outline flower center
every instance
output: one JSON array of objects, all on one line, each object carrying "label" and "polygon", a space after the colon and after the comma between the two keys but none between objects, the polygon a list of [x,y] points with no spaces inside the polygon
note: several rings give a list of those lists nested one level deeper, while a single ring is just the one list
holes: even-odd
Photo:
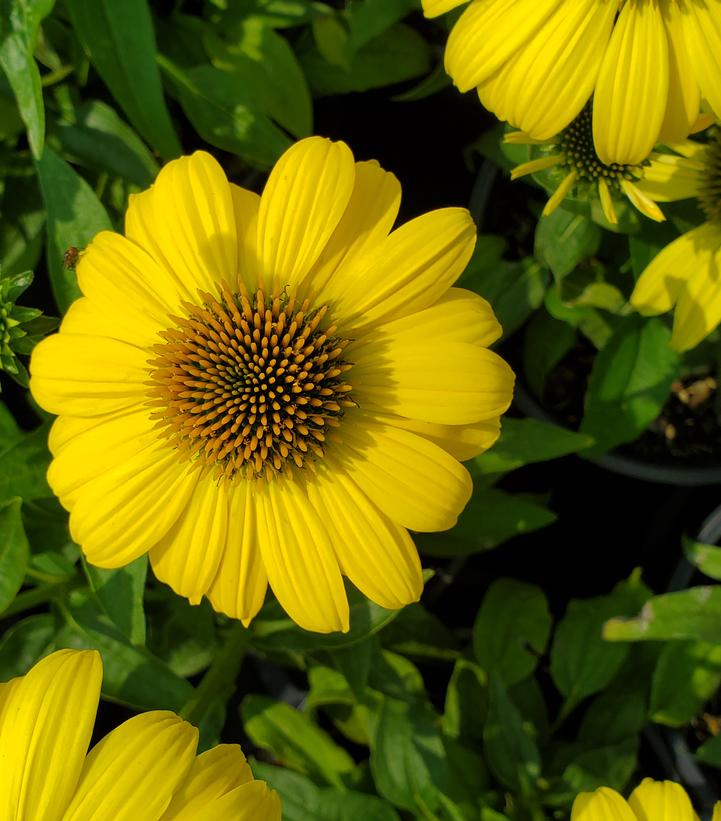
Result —
[{"label": "flower center", "polygon": [[151,361],[150,400],[159,429],[184,458],[213,469],[216,477],[272,478],[279,473],[306,466],[323,457],[329,429],[338,426],[346,408],[353,406],[350,386],[342,377],[352,366],[341,357],[349,341],[335,336],[335,326],[321,327],[328,306],[310,310],[308,299],[299,304],[296,296],[282,291],[268,296],[262,291],[234,293],[224,285],[218,298],[201,292],[202,306],[184,303],[185,317],[173,317],[174,325],[159,334],[165,341],[154,346],[156,358]]},{"label": "flower center", "polygon": [[558,145],[564,157],[563,165],[569,170],[577,171],[578,179],[593,182],[603,179],[613,191],[621,191],[620,180],[624,179],[633,182],[642,178],[643,174],[642,165],[627,165],[615,163],[607,165],[600,160],[596,152],[593,138],[592,117],[592,109],[589,103],[558,137]]},{"label": "flower center", "polygon": [[721,131],[716,129],[712,140],[707,144],[705,153],[703,157],[704,167],[704,178],[699,198],[700,203],[709,220],[721,224]]}]

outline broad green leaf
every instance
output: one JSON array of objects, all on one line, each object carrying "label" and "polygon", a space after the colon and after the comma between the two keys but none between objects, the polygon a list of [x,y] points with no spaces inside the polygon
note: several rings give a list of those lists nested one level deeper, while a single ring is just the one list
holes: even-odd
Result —
[{"label": "broad green leaf", "polygon": [[632,316],[620,322],[606,345],[596,358],[589,380],[581,431],[593,437],[596,443],[590,453],[601,453],[619,444],[633,440],[658,416],[669,394],[671,385],[678,374],[680,356],[670,348],[670,330],[662,320]]},{"label": "broad green leaf", "polygon": [[416,0],[364,0],[363,3],[352,4],[348,7],[347,11],[350,34],[350,48],[355,51],[385,31],[411,11],[418,9]]},{"label": "broad green leaf", "polygon": [[112,229],[112,224],[103,206],[89,185],[69,165],[46,146],[41,159],[36,164],[41,188],[47,211],[48,239],[47,251],[49,272],[54,296],[60,310],[64,313],[72,302],[80,295],[75,273],[64,267],[63,259],[66,250],[73,245],[82,250],[99,231]]},{"label": "broad green leaf", "polygon": [[596,253],[599,249],[602,233],[600,228],[586,216],[559,207],[551,214],[540,219],[537,225],[535,240],[535,252],[540,261],[550,268],[558,281],[571,272],[580,263]]},{"label": "broad green leaf", "polygon": [[22,501],[18,496],[0,505],[0,615],[12,602],[23,584],[29,556],[29,544],[23,526],[21,511]]},{"label": "broad green leaf", "polygon": [[383,651],[373,659],[368,681],[369,687],[385,695],[406,701],[412,702],[425,701],[426,695],[423,678],[417,667],[408,659],[401,655],[387,651]]},{"label": "broad green leaf", "polygon": [[579,434],[562,427],[533,419],[516,419],[508,417],[502,420],[501,436],[490,450],[473,459],[469,466],[472,472],[484,474],[504,473],[530,463],[549,460],[580,451],[591,446],[594,441],[588,436]]},{"label": "broad green leaf", "polygon": [[437,534],[419,534],[415,539],[423,553],[434,556],[466,555],[491,549],[517,535],[544,527],[555,521],[555,514],[541,505],[496,489],[476,488],[471,500],[459,518],[457,525],[450,531]]},{"label": "broad green leaf", "polygon": [[28,140],[33,154],[36,158],[42,156],[45,130],[45,117],[40,73],[33,56],[38,29],[42,19],[51,11],[55,0],[38,0],[31,2],[24,0],[1,0],[0,5],[0,65],[8,80],[15,96],[20,114],[27,128]]},{"label": "broad green leaf", "polygon": [[330,655],[333,665],[346,679],[351,689],[359,700],[361,700],[369,677],[371,665],[375,657],[381,651],[376,636],[371,636],[349,647],[330,651]]},{"label": "broad green leaf", "polygon": [[698,760],[707,765],[721,769],[721,734],[711,738],[699,747],[696,751],[696,756]]},{"label": "broad green leaf", "polygon": [[554,283],[546,292],[544,299],[544,307],[552,317],[578,329],[599,351],[608,344],[618,321],[616,316],[587,305],[573,305],[562,301],[559,286]]},{"label": "broad green leaf", "polygon": [[0,460],[0,503],[17,496],[21,497],[25,502],[53,496],[52,492],[47,484],[46,475],[50,460],[50,455],[47,445],[47,440],[49,425],[45,424],[30,433],[23,434],[22,438],[3,451]]},{"label": "broad green leaf", "polygon": [[145,617],[143,607],[143,598],[147,568],[147,556],[141,556],[127,566],[115,569],[104,569],[85,564],[86,573],[92,590],[96,594],[99,604],[115,625],[131,644],[142,646],[145,642]]},{"label": "broad green leaf", "polygon": [[591,747],[601,747],[616,744],[637,737],[647,723],[647,709],[645,696],[614,684],[613,688],[602,693],[591,702],[584,716],[578,735],[579,741]]},{"label": "broad green leaf", "polygon": [[23,435],[12,413],[4,403],[0,401],[0,454],[13,444],[22,440]]},{"label": "broad green leaf", "polygon": [[150,152],[134,131],[120,118],[115,110],[101,101],[93,100],[82,104],[75,112],[75,123],[60,122],[55,128],[65,156],[96,171],[118,176],[142,188],[149,186],[158,171],[158,165]]},{"label": "broad green leaf", "polygon": [[465,659],[459,659],[455,664],[446,693],[443,718],[443,731],[449,737],[478,741],[482,740],[487,715],[488,697],[487,674],[478,664]]},{"label": "broad green leaf", "polygon": [[352,791],[318,786],[306,777],[290,770],[255,760],[252,764],[254,776],[265,781],[281,795],[284,821],[400,821],[397,812],[386,802],[376,796]]},{"label": "broad green leaf", "polygon": [[383,646],[398,653],[414,658],[445,660],[455,660],[460,654],[459,641],[453,632],[435,615],[424,608],[423,604],[419,602],[404,607],[382,632],[381,639]]},{"label": "broad green leaf", "polygon": [[30,616],[14,624],[6,630],[0,642],[0,681],[4,682],[12,678],[26,674],[30,668],[48,652],[55,634],[56,626],[54,618],[50,614],[44,613]]},{"label": "broad green leaf", "polygon": [[563,778],[570,788],[568,799],[569,803],[578,792],[589,792],[603,786],[621,791],[633,773],[637,763],[638,740],[634,737],[618,743],[593,749],[584,750],[580,749],[574,753],[572,762],[563,770]]},{"label": "broad green leaf", "polygon": [[412,704],[385,696],[374,715],[370,762],[371,771],[379,793],[398,807],[411,811],[423,806],[432,812],[438,805],[440,792],[447,777],[447,766],[443,742],[438,726],[437,718],[430,707],[422,703]]},{"label": "broad green leaf", "polygon": [[44,240],[45,211],[37,180],[35,169],[31,163],[24,163],[15,159],[5,178],[0,203],[0,212],[2,216],[0,223],[0,264],[4,276],[13,276],[36,267],[41,257]]},{"label": "broad green leaf", "polygon": [[672,726],[682,726],[691,721],[698,713],[704,704],[717,690],[721,682],[721,644],[712,644],[702,641],[680,641],[668,643],[664,646],[653,675],[649,711],[649,718],[656,723]]},{"label": "broad green leaf", "polygon": [[714,546],[695,541],[684,535],[682,538],[684,551],[685,555],[689,562],[695,566],[705,575],[716,580],[721,580],[721,547]]},{"label": "broad green leaf", "polygon": [[157,589],[146,605],[146,614],[148,622],[147,637],[147,647],[167,664],[169,668],[179,676],[186,677],[196,675],[209,666],[218,647],[218,639],[216,634],[215,615],[206,599],[198,605],[191,605],[189,601],[176,595],[168,588],[163,587]]},{"label": "broad green leaf", "polygon": [[354,770],[355,765],[349,754],[334,742],[328,734],[313,723],[309,716],[285,704],[264,696],[248,695],[242,702],[241,713],[246,733],[256,745],[272,752],[274,756],[290,767],[318,779],[331,786],[342,788]]},{"label": "broad green leaf", "polygon": [[535,586],[511,579],[498,579],[492,583],[485,596],[474,623],[472,637],[473,647],[477,661],[487,673],[494,672],[509,686],[523,679],[534,671],[540,657],[545,651],[552,625],[552,621],[545,595],[541,589]]},{"label": "broad green leaf", "polygon": [[488,715],[484,731],[484,752],[486,761],[489,767],[502,784],[511,789],[526,794],[535,790],[535,783],[540,775],[540,755],[535,742],[523,721],[521,714],[510,699],[500,677],[492,672],[490,680]]},{"label": "broad green leaf", "polygon": [[574,326],[553,317],[545,309],[539,309],[532,317],[525,329],[523,355],[523,368],[525,377],[531,389],[537,397],[542,397],[547,377],[553,369],[574,346],[576,342],[576,331]]},{"label": "broad green leaf", "polygon": [[345,71],[350,71],[352,51],[350,43],[350,33],[347,25],[339,15],[329,15],[317,15],[312,22],[312,31],[316,48],[323,59],[331,66],[338,67]]},{"label": "broad green leaf", "polygon": [[136,129],[167,161],[182,153],[163,95],[159,72],[156,62],[156,48],[152,18],[146,0],[124,0],[121,4],[110,0],[67,0],[74,29],[95,68]]},{"label": "broad green leaf", "polygon": [[714,644],[721,643],[721,586],[699,586],[676,592],[656,596],[648,600],[638,616],[631,618],[612,618],[605,624],[603,632],[605,638],[612,641],[665,640],[685,639],[706,641]]}]

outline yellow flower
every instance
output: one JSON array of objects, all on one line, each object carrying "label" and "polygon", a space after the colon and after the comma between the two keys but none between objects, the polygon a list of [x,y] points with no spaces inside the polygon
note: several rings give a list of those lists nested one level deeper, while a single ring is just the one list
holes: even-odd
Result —
[{"label": "yellow flower", "polygon": [[[656,143],[683,139],[694,129],[703,96],[717,115],[721,115],[721,4],[716,0],[472,0],[450,33],[445,56],[446,69],[461,92],[476,87],[483,106],[535,138],[545,140],[561,132],[579,113],[593,94],[593,131],[597,152],[603,163],[637,164],[644,161]],[[425,13],[432,17],[464,4],[468,0],[422,0]]]},{"label": "yellow flower", "polygon": [[631,296],[631,305],[642,315],[655,315],[675,308],[671,344],[678,352],[691,349],[716,328],[721,319],[721,141],[718,134],[707,144],[689,141],[674,146],[676,153],[653,155],[653,160],[640,186],[648,195],[660,200],[671,200],[697,197],[709,220],[684,234],[665,247],[642,272]]},{"label": "yellow flower", "polygon": [[5,821],[221,821],[280,821],[280,799],[264,782],[256,781],[238,745],[222,744],[196,757],[198,730],[169,711],[152,711],[130,719],[108,734],[87,754],[100,693],[103,663],[96,651],[59,650],[36,664],[26,675],[0,685],[0,817]]},{"label": "yellow flower", "polygon": [[[669,781],[658,782],[646,777],[632,793],[627,801],[613,789],[602,787],[591,793],[580,793],[575,799],[572,810],[571,821],[699,821],[686,792],[679,784]],[[717,802],[712,821],[721,821],[721,802]]]},{"label": "yellow flower", "polygon": [[489,304],[475,294],[451,287],[468,262],[475,243],[475,227],[466,209],[448,208],[428,213],[392,231],[401,198],[398,180],[373,161],[356,163],[346,144],[311,137],[290,148],[274,167],[261,197],[229,183],[213,158],[202,152],[168,163],[150,190],[131,198],[123,235],[101,232],[82,255],[76,271],[84,297],[72,305],[57,334],[36,347],[31,363],[31,390],[40,405],[58,415],[49,440],[54,459],[47,478],[70,515],[70,532],[93,565],[117,568],[148,552],[156,576],[195,603],[205,594],[216,609],[249,623],[262,604],[268,582],[288,614],[303,628],[319,631],[348,630],[349,611],[342,574],[378,605],[396,609],[419,598],[422,588],[420,561],[408,530],[437,531],[452,527],[471,494],[471,478],[459,461],[483,451],[499,436],[499,417],[511,400],[513,374],[502,359],[486,348],[501,332]]},{"label": "yellow flower", "polygon": [[663,221],[665,217],[655,201],[639,187],[638,182],[644,177],[649,161],[637,165],[603,164],[595,151],[591,127],[591,109],[588,105],[571,124],[556,137],[545,141],[539,141],[522,131],[510,132],[504,138],[507,143],[537,146],[541,156],[515,167],[510,175],[513,180],[551,168],[558,168],[561,173],[558,185],[542,212],[546,216],[552,213],[568,195],[584,193],[588,199],[598,197],[604,214],[610,224],[618,223],[614,202],[616,196],[625,195],[640,212],[656,221]]}]

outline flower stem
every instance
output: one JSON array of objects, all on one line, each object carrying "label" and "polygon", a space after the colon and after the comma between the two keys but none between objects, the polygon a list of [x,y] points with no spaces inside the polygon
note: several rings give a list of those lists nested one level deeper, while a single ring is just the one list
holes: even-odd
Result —
[{"label": "flower stem", "polygon": [[60,594],[65,594],[82,585],[82,580],[77,577],[70,578],[38,586],[30,590],[18,594],[12,602],[4,611],[0,612],[0,618],[5,618],[25,611],[52,600]]}]

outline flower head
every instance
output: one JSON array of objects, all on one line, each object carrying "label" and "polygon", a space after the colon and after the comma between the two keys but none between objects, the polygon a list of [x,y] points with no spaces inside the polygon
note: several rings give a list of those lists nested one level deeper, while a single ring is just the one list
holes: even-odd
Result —
[{"label": "flower head", "polygon": [[[686,792],[679,784],[669,781],[658,782],[646,777],[635,789],[627,801],[616,791],[607,787],[602,787],[591,793],[580,793],[576,798],[572,808],[571,821],[699,821]],[[715,807],[713,821],[721,820],[721,801]]]},{"label": "flower head", "polygon": [[382,607],[397,608],[417,599],[423,586],[420,563],[408,530],[440,531],[452,527],[472,492],[469,474],[458,461],[480,452],[497,439],[500,416],[511,400],[513,374],[488,346],[501,330],[486,301],[453,285],[472,253],[476,230],[466,210],[451,207],[426,214],[392,231],[401,198],[398,181],[374,162],[355,162],[347,145],[310,137],[290,149],[275,166],[261,197],[229,183],[213,158],[202,152],[167,164],[150,190],[131,198],[124,235],[101,232],[82,255],[76,270],[84,297],[71,306],[58,334],[37,346],[31,364],[31,389],[39,404],[60,415],[52,430],[49,481],[70,514],[71,533],[93,565],[117,567],[148,551],[156,575],[194,603],[206,595],[215,608],[248,623],[261,606],[268,582],[286,611],[304,628],[321,631],[348,629],[348,607],[342,574]]},{"label": "flower head", "polygon": [[256,781],[238,745],[223,744],[196,756],[199,731],[170,711],[153,711],[133,717],[108,734],[87,754],[100,693],[103,665],[96,651],[59,650],[37,663],[26,675],[0,685],[0,818],[9,821],[162,821],[280,821],[280,800],[262,781]]},{"label": "flower head", "polygon": [[[476,87],[483,106],[536,139],[547,140],[567,127],[593,95],[593,134],[598,155],[604,164],[634,165],[643,161],[656,143],[684,139],[697,125],[703,96],[717,115],[721,115],[721,5],[715,0],[472,0],[450,33],[445,56],[446,69],[462,92]],[[464,4],[468,0],[422,0],[426,15],[434,16]]]}]

